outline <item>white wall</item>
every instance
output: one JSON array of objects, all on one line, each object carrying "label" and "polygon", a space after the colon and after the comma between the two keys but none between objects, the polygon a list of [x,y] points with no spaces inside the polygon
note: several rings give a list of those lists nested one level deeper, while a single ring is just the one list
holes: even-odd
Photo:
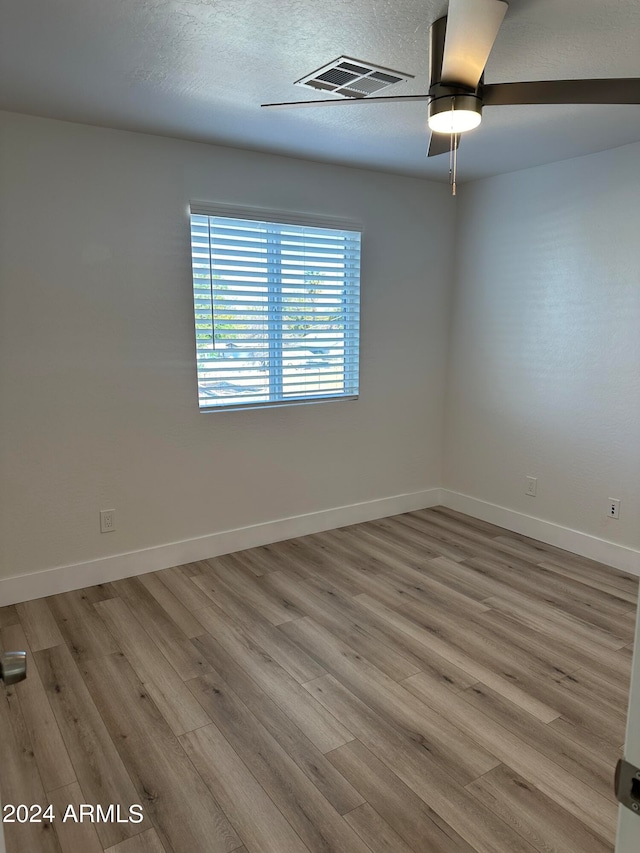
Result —
[{"label": "white wall", "polygon": [[[445,482],[448,489],[635,549],[640,546],[640,145],[635,145],[481,181],[462,187],[458,197],[457,268],[448,388]],[[605,517],[608,497],[622,500],[620,520]],[[525,476],[538,477],[538,497],[524,496]]]},{"label": "white wall", "polygon": [[[0,577],[9,577],[277,519],[437,487],[441,480],[444,377],[454,209],[445,186],[414,179],[5,113],[1,115],[0,256]],[[361,390],[360,401],[245,412],[199,414],[196,391],[187,206],[192,198],[349,217],[363,222]],[[99,509],[116,508],[117,532],[99,534]]]}]

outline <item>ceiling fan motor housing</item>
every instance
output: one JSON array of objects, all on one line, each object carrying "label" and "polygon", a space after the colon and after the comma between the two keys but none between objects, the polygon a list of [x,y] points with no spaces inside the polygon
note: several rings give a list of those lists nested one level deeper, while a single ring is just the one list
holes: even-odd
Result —
[{"label": "ceiling fan motor housing", "polygon": [[428,105],[428,120],[442,113],[449,113],[453,110],[471,112],[481,116],[482,112],[482,99],[478,94],[466,92],[462,93],[452,87],[440,86],[435,86],[435,90],[450,90],[443,94],[433,95]]},{"label": "ceiling fan motor housing", "polygon": [[446,32],[447,17],[443,16],[431,25],[429,35],[429,90],[430,100],[428,106],[428,120],[443,113],[449,113],[453,110],[458,111],[467,111],[481,116],[482,110],[482,100],[479,94],[481,85],[476,89],[472,89],[452,83],[443,83],[441,78]]}]

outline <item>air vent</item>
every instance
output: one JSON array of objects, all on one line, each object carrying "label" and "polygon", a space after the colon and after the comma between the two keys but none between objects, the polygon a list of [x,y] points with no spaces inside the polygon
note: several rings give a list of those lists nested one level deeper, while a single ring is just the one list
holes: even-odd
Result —
[{"label": "air vent", "polygon": [[342,56],[312,73],[299,80],[295,84],[316,90],[329,91],[343,98],[361,98],[378,93],[382,90],[403,81],[413,79],[413,75],[377,66],[347,57]]}]

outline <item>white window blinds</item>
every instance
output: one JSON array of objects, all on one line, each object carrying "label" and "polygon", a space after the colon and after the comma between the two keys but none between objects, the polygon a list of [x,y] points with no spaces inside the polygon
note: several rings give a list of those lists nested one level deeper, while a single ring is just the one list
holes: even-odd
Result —
[{"label": "white window blinds", "polygon": [[360,234],[359,230],[312,225],[307,218],[299,222],[273,221],[221,212],[191,205],[191,238],[199,402],[201,410],[273,405],[358,397]]}]

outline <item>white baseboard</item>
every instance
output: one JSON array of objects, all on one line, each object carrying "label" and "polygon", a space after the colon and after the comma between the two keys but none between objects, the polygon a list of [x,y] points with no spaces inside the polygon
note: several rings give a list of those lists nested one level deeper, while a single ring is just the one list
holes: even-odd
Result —
[{"label": "white baseboard", "polygon": [[12,577],[0,579],[0,606],[20,602],[162,569],[288,539],[442,504],[463,513],[619,569],[640,576],[640,551],[450,490],[435,488],[427,490],[389,497],[277,520],[135,551]]},{"label": "white baseboard", "polygon": [[585,533],[453,491],[442,489],[441,494],[442,505],[496,525],[619,569],[632,574],[640,576],[640,551]]},{"label": "white baseboard", "polygon": [[135,551],[12,577],[0,579],[0,606],[16,603],[120,579],[297,537],[437,505],[441,502],[440,489],[434,488],[418,492],[398,495],[277,520]]}]

